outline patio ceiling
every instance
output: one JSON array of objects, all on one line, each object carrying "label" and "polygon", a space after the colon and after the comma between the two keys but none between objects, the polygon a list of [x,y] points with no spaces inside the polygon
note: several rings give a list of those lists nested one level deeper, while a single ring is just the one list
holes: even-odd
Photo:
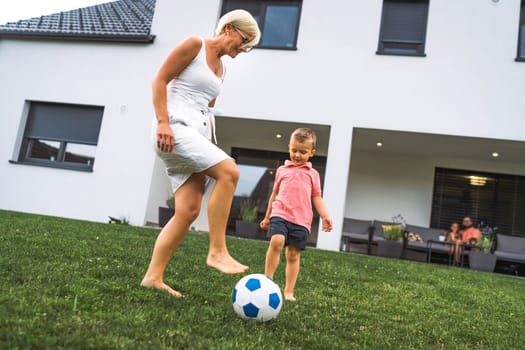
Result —
[{"label": "patio ceiling", "polygon": [[[493,160],[508,163],[525,163],[525,142],[517,141],[423,133],[389,130],[361,128],[353,128],[352,150],[369,152],[448,158],[458,158],[476,160]],[[330,126],[326,125],[263,120],[221,116],[217,118],[219,143],[226,142],[242,147],[286,152],[290,133],[298,127],[309,127],[316,131],[318,139],[317,151],[319,155],[327,155],[330,132]],[[377,147],[377,142],[381,142],[383,147]],[[492,156],[494,152],[498,153],[498,158]],[[282,138],[277,138],[276,134],[281,134]]]},{"label": "patio ceiling", "polygon": [[[477,160],[495,160],[510,163],[518,162],[525,163],[525,142],[506,140],[445,135],[399,131],[359,128],[354,128],[353,134],[352,147],[353,150],[372,152],[424,156],[435,156],[449,158],[459,158]],[[376,146],[378,142],[382,143],[381,147]],[[498,157],[493,156],[494,152],[498,153]]]},{"label": "patio ceiling", "polygon": [[[325,125],[302,123],[297,123],[278,121],[274,121],[228,117],[221,116],[217,118],[217,136],[219,144],[228,142],[236,145],[240,147],[274,151],[287,152],[290,134],[297,128],[302,127],[308,127],[314,130],[317,136],[317,154],[326,156],[327,152],[330,132],[330,126]],[[282,136],[280,138],[276,137],[278,133]]]}]

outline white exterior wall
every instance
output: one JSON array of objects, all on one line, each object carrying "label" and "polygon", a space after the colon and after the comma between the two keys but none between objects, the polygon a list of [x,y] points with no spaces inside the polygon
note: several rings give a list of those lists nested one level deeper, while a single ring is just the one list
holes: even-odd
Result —
[{"label": "white exterior wall", "polygon": [[[338,250],[343,215],[362,216],[356,203],[364,197],[374,204],[382,200],[382,192],[365,192],[367,181],[358,175],[369,170],[353,167],[348,181],[353,127],[375,128],[525,141],[525,99],[519,99],[525,79],[525,63],[514,62],[518,36],[519,0],[505,0],[495,4],[490,0],[431,0],[430,4],[425,57],[376,56],[382,5],[382,0],[329,0],[325,1],[303,1],[296,51],[257,50],[233,60],[226,58],[227,76],[217,105],[227,116],[331,125],[331,130],[324,196],[335,223],[334,233],[319,235],[318,247]],[[11,82],[9,93],[0,95],[2,125],[0,135],[4,146],[0,150],[1,208],[99,220],[104,220],[107,214],[131,216],[133,223],[142,224],[145,218],[154,221],[156,206],[165,201],[166,181],[157,169],[149,189],[154,160],[148,143],[151,108],[149,86],[154,73],[171,48],[189,35],[213,36],[221,5],[219,0],[178,1],[158,0],[152,32],[157,35],[154,45],[137,46],[0,40],[0,73],[3,81]],[[95,165],[93,174],[8,164],[12,154],[24,98],[106,105]],[[423,165],[417,183],[418,202],[402,213],[417,223],[428,223],[432,173]],[[378,214],[386,218],[393,214],[383,208]],[[120,115],[120,104],[128,105],[126,115]],[[358,158],[355,164],[367,164],[366,159]]]},{"label": "white exterior wall", "polygon": [[[108,215],[129,218],[132,224],[143,224],[154,158],[148,143],[152,113],[149,83],[157,62],[154,48],[146,45],[66,42],[60,41],[0,40],[0,74],[3,87],[0,96],[1,116],[0,136],[2,143],[0,150],[0,208],[21,211],[100,221],[106,221]],[[86,172],[13,164],[7,161],[17,159],[16,146],[20,143],[16,136],[26,123],[21,123],[25,100],[30,100],[97,105],[105,106],[93,172]]]}]

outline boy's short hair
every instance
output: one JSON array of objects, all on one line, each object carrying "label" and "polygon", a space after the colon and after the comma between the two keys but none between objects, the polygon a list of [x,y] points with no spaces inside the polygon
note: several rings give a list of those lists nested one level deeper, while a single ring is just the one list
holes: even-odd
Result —
[{"label": "boy's short hair", "polygon": [[316,144],[316,135],[314,131],[312,129],[308,128],[299,128],[295,130],[294,130],[291,136],[291,138],[293,138],[298,141],[298,142],[303,143],[309,140],[313,141],[312,142],[312,148],[315,148]]}]

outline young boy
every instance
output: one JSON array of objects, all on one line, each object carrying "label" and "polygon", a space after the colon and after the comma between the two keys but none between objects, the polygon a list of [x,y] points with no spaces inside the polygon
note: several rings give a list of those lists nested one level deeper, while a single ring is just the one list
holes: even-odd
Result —
[{"label": "young boy", "polygon": [[265,270],[265,275],[272,278],[278,266],[282,249],[286,245],[286,282],[284,292],[285,300],[295,301],[294,290],[299,271],[301,250],[305,250],[312,220],[312,202],[322,220],[322,230],[328,232],[332,230],[332,222],[321,195],[320,176],[308,160],[315,155],[316,136],[313,130],[306,128],[299,128],[293,132],[290,139],[289,148],[290,159],[277,170],[273,192],[269,200],[268,208],[264,219],[260,224],[262,229],[270,229],[271,238],[266,257]]}]

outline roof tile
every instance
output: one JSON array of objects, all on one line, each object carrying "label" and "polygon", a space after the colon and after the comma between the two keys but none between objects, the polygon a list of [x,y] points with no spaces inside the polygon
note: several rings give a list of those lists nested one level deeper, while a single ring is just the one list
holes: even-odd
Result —
[{"label": "roof tile", "polygon": [[151,26],[155,8],[156,0],[120,0],[87,7],[53,14],[0,25],[0,38],[14,37],[19,38],[35,38],[81,40],[118,41],[135,42],[153,42],[155,36],[151,34]]}]

